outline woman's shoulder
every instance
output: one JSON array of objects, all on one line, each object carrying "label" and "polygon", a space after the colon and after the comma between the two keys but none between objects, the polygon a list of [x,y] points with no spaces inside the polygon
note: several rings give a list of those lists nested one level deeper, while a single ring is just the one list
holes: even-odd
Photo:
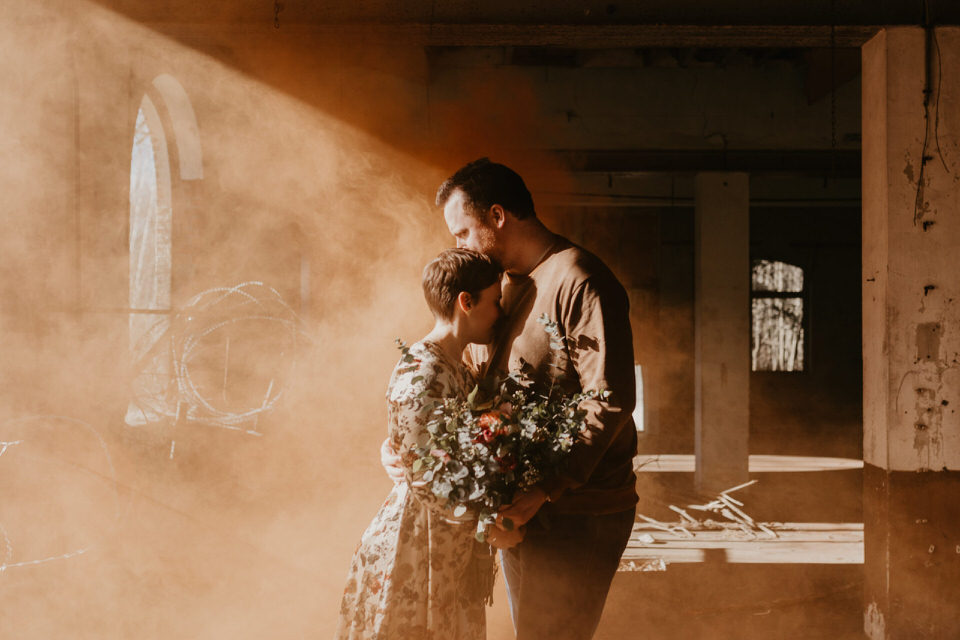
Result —
[{"label": "woman's shoulder", "polygon": [[452,365],[447,361],[440,348],[432,342],[421,340],[402,348],[402,354],[393,371],[387,393],[388,399],[397,401],[403,398],[431,391],[441,393],[449,383],[447,379],[451,374]]},{"label": "woman's shoulder", "polygon": [[439,346],[427,340],[420,340],[407,347],[401,347],[402,353],[396,367],[399,371],[406,367],[421,368],[419,369],[441,367],[445,365],[445,359]]}]

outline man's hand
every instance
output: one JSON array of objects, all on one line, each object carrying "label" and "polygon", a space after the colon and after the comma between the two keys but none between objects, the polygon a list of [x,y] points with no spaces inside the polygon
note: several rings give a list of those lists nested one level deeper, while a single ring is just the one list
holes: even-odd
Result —
[{"label": "man's hand", "polygon": [[523,539],[525,534],[525,529],[518,527],[510,531],[506,531],[498,526],[492,526],[487,533],[486,539],[489,544],[499,549],[508,549],[513,547],[520,543]]},{"label": "man's hand", "polygon": [[527,491],[520,493],[510,505],[500,511],[496,521],[498,525],[502,525],[505,519],[509,519],[512,523],[514,527],[520,527],[526,524],[537,512],[547,499],[547,495],[543,490],[538,487],[534,487]]},{"label": "man's hand", "polygon": [[405,473],[403,468],[400,463],[400,456],[392,449],[389,438],[384,440],[380,450],[381,454],[381,463],[390,479],[396,484],[403,482],[405,479]]}]

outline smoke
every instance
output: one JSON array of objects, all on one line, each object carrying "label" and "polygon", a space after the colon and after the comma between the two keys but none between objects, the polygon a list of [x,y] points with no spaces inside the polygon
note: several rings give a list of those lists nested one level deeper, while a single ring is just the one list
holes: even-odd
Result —
[{"label": "smoke", "polygon": [[[351,123],[387,112],[399,124],[411,115],[402,102],[425,85],[418,68],[404,71],[417,81],[334,99],[347,80],[324,86],[323,80],[359,70],[337,68],[340,57],[308,57],[275,72],[279,82],[310,83],[323,98],[314,105],[241,72],[236,63],[265,74],[258,56],[292,64],[282,44],[235,39],[215,58],[166,38],[92,4],[47,2],[21,5],[0,26],[5,90],[1,96],[4,234],[0,238],[0,339],[4,360],[0,398],[0,526],[0,587],[4,602],[2,637],[308,637],[331,635],[350,553],[390,486],[378,463],[377,447],[385,434],[384,389],[396,356],[392,338],[418,339],[431,323],[418,286],[422,264],[450,243],[431,195],[445,172]],[[307,339],[283,345],[283,393],[273,412],[259,416],[255,435],[208,424],[188,413],[126,424],[133,380],[146,374],[159,394],[170,392],[171,368],[134,368],[129,336],[129,187],[135,120],[144,95],[157,107],[153,130],[155,160],[162,163],[157,138],[163,136],[169,162],[170,304],[177,311],[202,291],[256,280],[275,290],[297,315],[298,329]],[[244,331],[219,330],[197,338],[192,381],[224,406],[266,393],[279,344]],[[203,179],[184,174],[181,163],[190,146],[171,100],[152,80],[167,73],[183,87],[196,117]],[[166,335],[157,341],[157,362],[164,362]]]},{"label": "smoke", "polygon": [[[541,150],[578,114],[545,111],[527,73],[438,65],[423,48],[361,41],[321,42],[306,31],[266,28],[170,27],[166,36],[85,0],[42,0],[9,5],[0,26],[0,147],[3,232],[0,236],[0,534],[0,638],[295,638],[332,636],[349,560],[362,531],[390,489],[376,453],[386,432],[385,387],[397,354],[392,339],[418,340],[431,326],[418,284],[423,264],[451,243],[433,200],[434,189],[455,167],[483,155],[506,163],[525,175],[547,225],[602,255],[631,290],[639,361],[656,357],[678,376],[649,397],[665,426],[686,419],[690,344],[677,332],[658,336],[656,326],[692,328],[691,299],[655,300],[648,295],[663,273],[648,272],[660,238],[655,215],[576,213],[544,203],[539,194],[567,192],[575,181]],[[160,326],[147,368],[131,354],[130,189],[134,134],[145,97],[157,112],[148,119],[154,164],[167,168],[169,225],[149,224],[160,240],[169,232],[169,307],[157,305],[136,316],[157,321],[174,316],[204,291],[258,281],[275,292],[295,317],[283,315],[295,332],[257,331],[257,315],[276,312],[259,297],[242,310],[248,324],[220,326],[231,318],[215,314]],[[195,396],[236,414],[271,399],[273,411],[256,413],[239,429],[222,428],[181,400]],[[128,424],[137,385],[163,397],[171,410]],[[502,585],[490,618],[490,639],[509,636]],[[191,340],[189,380],[201,393],[179,393],[184,340]],[[181,88],[197,124],[194,132],[170,84],[154,82],[165,74]],[[594,140],[585,129],[563,138],[572,145]],[[692,289],[692,273],[675,277],[674,290]],[[650,485],[645,501],[654,502],[659,489]],[[684,253],[673,263],[693,264]]]},{"label": "smoke", "polygon": [[[173,40],[92,3],[50,1],[16,5],[0,27],[5,88],[0,103],[4,234],[0,235],[0,345],[0,442],[9,443],[0,457],[0,589],[5,604],[0,636],[23,638],[76,637],[200,638],[323,637],[332,634],[351,552],[390,487],[376,455],[386,427],[383,392],[396,357],[393,338],[418,339],[431,325],[418,285],[422,265],[451,242],[432,200],[436,185],[459,164],[485,154],[530,176],[531,189],[564,190],[554,162],[518,149],[547,146],[530,133],[541,112],[523,76],[497,82],[462,71],[448,95],[429,95],[437,73],[421,49],[362,43],[318,43],[303,35],[217,32]],[[169,211],[169,223],[140,224],[160,242],[169,234],[169,274],[160,250],[144,261],[147,285],[169,291],[169,305],[134,302],[130,294],[131,160],[139,112],[147,103],[149,133],[157,216]],[[297,318],[294,345],[253,324],[221,326],[228,316],[189,317],[198,293],[255,281],[275,291]],[[228,430],[183,399],[196,398],[239,413],[269,397],[276,407]],[[490,638],[509,636],[502,585],[490,617]],[[167,411],[133,412],[138,387],[166,400]],[[196,121],[195,132],[171,88],[154,81],[163,74],[180,86]],[[160,321],[144,345],[130,328]],[[243,310],[244,318],[269,311],[259,298]],[[190,340],[191,367],[183,373],[184,340]],[[549,224],[561,218],[549,206],[542,213]],[[128,308],[148,305],[132,322]],[[198,393],[176,391],[181,383],[196,386]],[[132,353],[131,340],[151,356]]]}]

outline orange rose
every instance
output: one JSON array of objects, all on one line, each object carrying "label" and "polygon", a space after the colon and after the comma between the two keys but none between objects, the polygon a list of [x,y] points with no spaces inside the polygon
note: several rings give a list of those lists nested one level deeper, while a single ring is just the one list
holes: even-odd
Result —
[{"label": "orange rose", "polygon": [[503,433],[502,424],[502,415],[497,411],[488,411],[480,416],[478,423],[480,431],[476,441],[490,444],[499,435]]},{"label": "orange rose", "polygon": [[485,430],[496,431],[501,424],[502,420],[501,414],[497,411],[489,411],[481,415],[478,422],[481,429]]}]

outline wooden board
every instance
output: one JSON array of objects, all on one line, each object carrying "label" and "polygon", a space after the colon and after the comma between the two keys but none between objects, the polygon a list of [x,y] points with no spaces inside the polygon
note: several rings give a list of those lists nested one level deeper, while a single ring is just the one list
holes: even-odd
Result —
[{"label": "wooden board", "polygon": [[[746,532],[734,530],[692,530],[693,538],[685,538],[651,527],[644,523],[637,523],[622,558],[624,562],[640,562],[662,559],[664,564],[710,562],[784,564],[864,564],[863,523],[766,523],[779,535],[775,539],[759,536],[752,540]],[[640,536],[651,536],[654,542],[644,542]]]}]

